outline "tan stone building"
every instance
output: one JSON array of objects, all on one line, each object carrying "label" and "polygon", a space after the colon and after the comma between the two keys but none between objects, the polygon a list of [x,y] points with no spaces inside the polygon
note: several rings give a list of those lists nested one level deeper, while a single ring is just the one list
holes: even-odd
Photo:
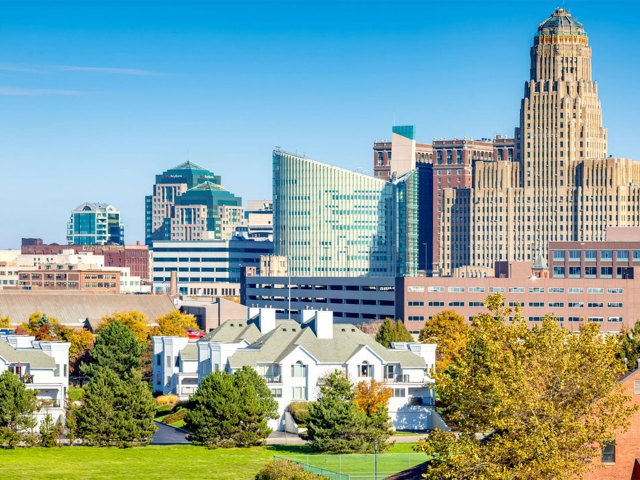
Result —
[{"label": "tan stone building", "polygon": [[531,51],[530,79],[526,84],[520,112],[520,124],[516,131],[516,158],[495,158],[473,162],[473,185],[467,189],[446,188],[443,192],[443,205],[439,226],[441,274],[449,275],[458,267],[466,265],[491,268],[497,260],[530,261],[547,254],[549,242],[566,241],[602,241],[609,226],[640,226],[640,163],[624,158],[607,158],[607,133],[602,124],[602,114],[596,82],[592,80],[591,63],[591,48],[583,26],[561,7],[539,26]]}]

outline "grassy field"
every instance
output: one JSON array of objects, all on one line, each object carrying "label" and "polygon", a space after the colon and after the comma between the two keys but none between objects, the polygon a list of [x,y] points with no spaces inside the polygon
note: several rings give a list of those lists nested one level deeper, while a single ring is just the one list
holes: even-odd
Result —
[{"label": "grassy field", "polygon": [[[87,479],[170,479],[174,480],[212,478],[223,480],[237,480],[252,479],[260,468],[275,455],[291,458],[306,458],[307,448],[303,446],[281,446],[255,447],[247,449],[225,449],[209,450],[203,447],[187,446],[149,446],[149,447],[125,449],[89,447],[31,448],[8,450],[0,450],[0,479],[25,479],[62,478],[66,480]],[[394,453],[411,452],[411,444],[397,444],[390,451]],[[379,464],[384,461],[384,453],[380,457]],[[347,462],[343,456],[343,472]],[[317,457],[319,463],[322,457]]]}]

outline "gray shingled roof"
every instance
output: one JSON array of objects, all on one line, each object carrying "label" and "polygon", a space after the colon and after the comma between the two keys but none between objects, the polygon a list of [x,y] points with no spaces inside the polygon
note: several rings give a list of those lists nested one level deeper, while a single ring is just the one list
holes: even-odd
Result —
[{"label": "gray shingled roof", "polygon": [[31,369],[44,369],[55,368],[55,362],[53,358],[38,350],[16,350],[4,340],[0,340],[0,358],[2,358],[9,363],[14,363],[29,364]]},{"label": "gray shingled roof", "polygon": [[198,361],[198,349],[196,343],[188,343],[180,353],[180,356],[183,361]]},{"label": "gray shingled roof", "polygon": [[261,333],[258,328],[255,322],[249,322],[246,320],[228,320],[210,332],[201,339],[201,341],[207,341],[225,343],[236,343],[246,339],[249,343],[253,343],[261,337]]},{"label": "gray shingled roof", "polygon": [[120,311],[136,310],[145,314],[151,323],[158,317],[176,309],[169,297],[162,295],[93,294],[89,293],[32,292],[13,292],[1,291],[0,296],[0,316],[8,315],[14,323],[26,321],[31,313],[42,312],[66,325],[82,326],[87,319],[95,323],[105,316]]},{"label": "gray shingled roof", "polygon": [[[371,337],[354,326],[343,324],[333,325],[333,339],[318,339],[310,325],[301,326],[298,322],[288,320],[277,321],[276,329],[262,336],[247,348],[236,351],[229,359],[231,368],[236,369],[246,365],[252,366],[258,363],[277,363],[298,347],[302,347],[320,363],[344,363],[352,357],[357,351],[366,346],[387,362],[400,362],[404,367],[426,368],[426,364],[423,358],[411,352],[399,350],[395,351],[387,349],[378,343]],[[213,341],[219,341],[216,337]]]}]

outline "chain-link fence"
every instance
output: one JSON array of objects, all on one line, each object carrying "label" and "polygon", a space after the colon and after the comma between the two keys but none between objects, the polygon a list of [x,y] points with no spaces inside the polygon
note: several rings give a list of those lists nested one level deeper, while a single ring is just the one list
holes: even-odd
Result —
[{"label": "chain-link fence", "polygon": [[384,454],[337,454],[333,455],[321,454],[290,454],[285,457],[279,456],[273,458],[290,460],[300,465],[307,471],[335,480],[362,480],[367,479],[382,480],[401,471],[409,469],[427,461],[429,457],[425,454],[419,453],[386,453]]}]

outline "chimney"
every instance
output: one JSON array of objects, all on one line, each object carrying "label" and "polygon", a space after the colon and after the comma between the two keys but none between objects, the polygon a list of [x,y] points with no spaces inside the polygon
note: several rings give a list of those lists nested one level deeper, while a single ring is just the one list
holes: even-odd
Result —
[{"label": "chimney", "polygon": [[316,311],[317,310],[309,309],[301,309],[299,313],[299,321],[301,325],[303,325],[309,322],[314,318]]},{"label": "chimney", "polygon": [[323,310],[321,311],[316,311],[313,320],[313,324],[314,332],[318,339],[333,339],[333,311]]},{"label": "chimney", "polygon": [[177,272],[175,271],[171,271],[170,274],[170,280],[169,295],[172,297],[176,297],[178,293],[177,282]]},{"label": "chimney", "polygon": [[262,334],[265,334],[275,329],[276,325],[276,309],[264,307],[262,308],[250,307],[248,311],[249,313],[249,319],[255,319],[257,327]]}]

